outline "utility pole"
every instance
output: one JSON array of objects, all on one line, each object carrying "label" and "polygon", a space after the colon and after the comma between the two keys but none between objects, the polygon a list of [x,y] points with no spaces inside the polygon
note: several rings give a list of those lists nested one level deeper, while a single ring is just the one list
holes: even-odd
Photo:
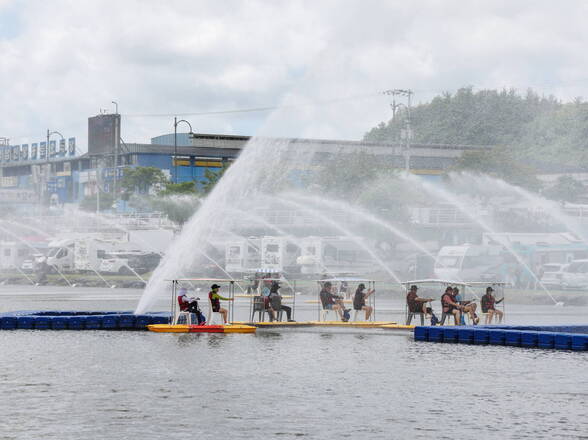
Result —
[{"label": "utility pole", "polygon": [[115,123],[115,134],[114,157],[114,167],[113,186],[112,191],[113,195],[114,205],[117,205],[118,200],[117,193],[117,184],[118,162],[118,158],[120,146],[120,116],[118,110],[118,103],[114,101],[111,102],[115,105],[116,122]]},{"label": "utility pole", "polygon": [[[403,153],[405,165],[405,171],[408,175],[410,171],[411,145],[412,136],[411,119],[411,102],[414,92],[409,89],[390,89],[382,92],[382,94],[392,96],[392,103],[391,105],[393,113],[393,120],[396,116],[396,111],[399,107],[404,106],[406,110],[405,128],[401,129],[401,141],[404,140],[403,149]],[[407,104],[400,103],[396,104],[396,96],[403,96],[407,98]]]}]

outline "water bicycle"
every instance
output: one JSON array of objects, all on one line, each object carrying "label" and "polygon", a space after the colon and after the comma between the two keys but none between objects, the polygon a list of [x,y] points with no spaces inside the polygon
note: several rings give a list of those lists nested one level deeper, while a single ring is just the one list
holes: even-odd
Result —
[{"label": "water bicycle", "polygon": [[[482,282],[470,282],[435,279],[421,279],[402,282],[401,284],[405,289],[407,296],[411,286],[416,286],[420,290],[419,295],[420,298],[438,298],[440,302],[444,292],[447,287],[456,287],[460,289],[462,300],[460,301],[461,305],[466,305],[481,300],[481,296],[476,291],[476,289],[492,287],[493,291],[499,292],[498,296],[503,299],[496,303],[496,307],[501,309],[504,322],[505,314],[505,288],[509,283],[496,281]],[[405,307],[406,325],[411,325],[412,319],[416,317],[420,317],[420,324],[424,326],[427,313],[412,311],[408,309],[408,303],[405,303]],[[451,319],[455,320],[454,316],[442,312],[441,315],[440,325],[449,324]],[[457,323],[453,322],[456,325],[474,324],[469,322],[467,314],[462,315],[463,322]],[[486,314],[481,308],[476,311],[481,316],[486,317]]]},{"label": "water bicycle", "polygon": [[[202,324],[191,322],[196,313],[181,310],[178,299],[178,295],[179,289],[186,285],[194,286],[194,283],[212,283],[227,287],[228,291],[229,304],[228,315],[228,323],[232,323],[233,309],[233,300],[235,297],[235,281],[228,279],[196,278],[185,278],[181,279],[165,280],[171,283],[171,324],[152,324],[147,326],[150,331],[161,333],[254,333],[257,327],[241,324],[225,324],[219,312],[213,312],[211,303],[209,298],[207,298],[208,306],[208,320]],[[196,302],[200,298],[195,298]]]}]

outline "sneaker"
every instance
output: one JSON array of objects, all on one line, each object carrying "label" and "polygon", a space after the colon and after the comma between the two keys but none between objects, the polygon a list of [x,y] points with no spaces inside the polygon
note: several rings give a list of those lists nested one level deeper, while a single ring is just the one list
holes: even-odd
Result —
[{"label": "sneaker", "polygon": [[286,322],[297,322],[294,320],[290,319]]}]

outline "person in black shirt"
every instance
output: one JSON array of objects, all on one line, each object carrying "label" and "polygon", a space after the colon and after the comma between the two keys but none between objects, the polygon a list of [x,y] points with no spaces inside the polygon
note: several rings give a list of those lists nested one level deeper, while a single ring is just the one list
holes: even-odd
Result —
[{"label": "person in black shirt", "polygon": [[295,322],[291,318],[292,311],[291,307],[282,304],[282,297],[279,293],[280,285],[278,281],[274,281],[270,288],[269,302],[271,307],[276,314],[281,310],[286,312],[288,322]]},{"label": "person in black shirt", "polygon": [[370,289],[366,291],[365,284],[360,283],[355,293],[353,301],[353,306],[354,310],[358,311],[365,310],[365,320],[368,321],[373,311],[373,307],[366,305],[366,299],[376,291],[374,289]]}]

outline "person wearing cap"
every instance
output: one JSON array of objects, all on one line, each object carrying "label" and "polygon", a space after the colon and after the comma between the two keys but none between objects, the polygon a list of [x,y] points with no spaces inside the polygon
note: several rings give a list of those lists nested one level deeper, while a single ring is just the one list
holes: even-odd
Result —
[{"label": "person wearing cap", "polygon": [[427,307],[427,303],[433,302],[433,298],[422,298],[418,296],[417,292],[418,288],[416,285],[412,285],[408,293],[407,292],[406,300],[409,311],[413,313],[421,313],[425,314],[429,312],[431,308]]},{"label": "person wearing cap", "polygon": [[498,323],[502,323],[503,312],[499,310],[495,309],[495,305],[498,304],[504,300],[504,298],[499,299],[501,300],[496,300],[492,293],[494,290],[490,285],[486,289],[486,293],[481,299],[481,304],[482,312],[486,314],[485,324],[491,324],[494,316],[496,315],[498,319]]},{"label": "person wearing cap", "polygon": [[343,298],[338,295],[335,295],[331,293],[332,286],[331,282],[327,281],[322,284],[322,289],[319,295],[322,306],[324,310],[332,310],[336,311],[342,321],[347,322],[343,314],[345,310]]},{"label": "person wearing cap", "polygon": [[220,286],[217,284],[213,284],[209,293],[209,298],[212,308],[212,312],[219,313],[222,315],[224,323],[227,324],[228,311],[221,307],[220,300],[231,301],[235,300],[232,298],[226,298],[222,296],[218,293]]},{"label": "person wearing cap", "polygon": [[283,310],[286,314],[288,322],[294,322],[291,318],[292,311],[291,307],[282,304],[282,297],[279,292],[280,286],[279,281],[273,281],[270,290],[269,299],[271,311],[270,316],[270,320],[276,319],[276,313]]}]

